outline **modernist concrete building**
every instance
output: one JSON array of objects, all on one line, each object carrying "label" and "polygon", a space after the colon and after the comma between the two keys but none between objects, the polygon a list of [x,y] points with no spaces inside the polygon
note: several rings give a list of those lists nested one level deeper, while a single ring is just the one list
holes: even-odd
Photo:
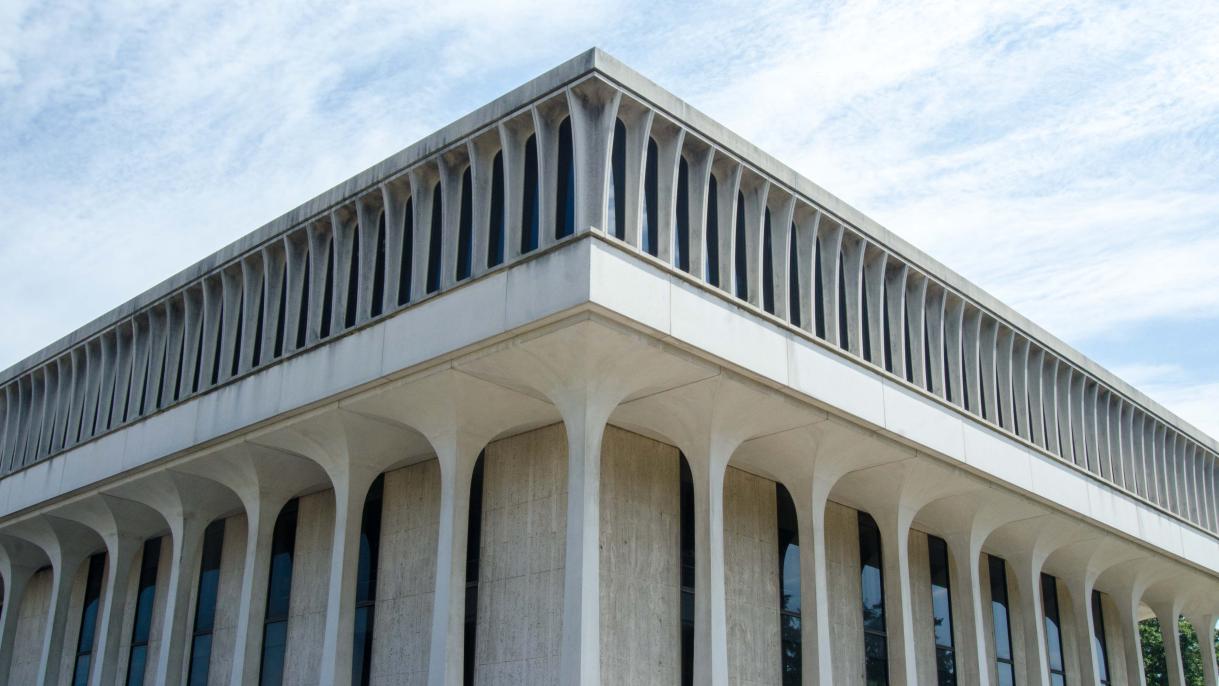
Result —
[{"label": "modernist concrete building", "polygon": [[[1219,607],[1219,518],[1215,441],[860,213],[603,53],[590,50],[328,191],[0,374],[0,579],[0,674],[11,684],[665,684],[1142,684],[1138,620],[1154,614],[1171,627],[1182,614],[1200,631],[1207,684],[1217,686],[1212,634]],[[1171,630],[1167,650],[1171,684],[1183,684],[1182,654]]]}]

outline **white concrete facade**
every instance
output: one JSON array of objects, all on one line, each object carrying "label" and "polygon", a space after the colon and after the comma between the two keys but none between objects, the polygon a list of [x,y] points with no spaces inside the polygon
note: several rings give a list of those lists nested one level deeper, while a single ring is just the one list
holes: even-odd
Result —
[{"label": "white concrete facade", "polygon": [[[188,684],[195,640],[210,631],[209,683],[254,684],[264,680],[277,519],[290,501],[297,509],[285,634],[284,684],[351,684],[359,614],[372,608],[369,684],[480,684],[782,684],[776,485],[790,493],[799,524],[800,684],[863,684],[865,669],[859,512],[877,524],[884,603],[884,662],[890,684],[935,683],[937,669],[928,536],[947,542],[957,683],[997,684],[990,555],[1005,560],[1016,682],[1049,685],[1055,645],[1048,641],[1042,574],[1054,576],[1068,683],[1142,683],[1138,619],[1187,616],[1205,639],[1219,616],[1219,517],[1215,442],[925,255],[599,51],[588,52],[438,132],[0,374],[0,678],[14,684],[70,684],[81,652],[90,654],[89,684],[128,683],[144,541],[161,536],[143,683]],[[361,606],[359,560],[366,493],[382,477],[375,599]],[[206,527],[224,519],[212,628],[197,627]],[[683,615],[682,531],[692,538],[693,606]],[[1107,664],[1093,650],[1093,590],[1101,592]],[[93,616],[85,612],[90,555],[105,560]],[[1185,686],[1178,641],[1167,640],[1172,684]],[[692,486],[687,519],[679,496],[683,463]],[[692,623],[689,668],[682,667],[684,620]],[[1219,686],[1213,654],[1205,653],[1207,686]],[[87,616],[92,644],[77,641]]]}]

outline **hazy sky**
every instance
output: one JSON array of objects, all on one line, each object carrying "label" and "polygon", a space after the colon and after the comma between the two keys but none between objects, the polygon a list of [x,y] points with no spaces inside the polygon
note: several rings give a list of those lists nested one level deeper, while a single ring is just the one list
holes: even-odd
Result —
[{"label": "hazy sky", "polygon": [[922,248],[1205,430],[1219,436],[1219,91],[1219,7],[1218,2],[975,2],[939,5],[931,2],[733,3],[582,2],[566,8],[543,2],[350,3],[58,2],[0,1],[0,367],[7,366],[278,215],[588,47],[600,46]]}]

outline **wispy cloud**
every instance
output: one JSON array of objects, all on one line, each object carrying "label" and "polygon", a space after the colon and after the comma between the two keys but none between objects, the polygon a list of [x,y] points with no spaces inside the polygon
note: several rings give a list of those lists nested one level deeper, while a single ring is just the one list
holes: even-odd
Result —
[{"label": "wispy cloud", "polygon": [[601,45],[1101,361],[1127,370],[1160,363],[1182,371],[1144,379],[1149,392],[1198,425],[1219,430],[1219,366],[1206,360],[1206,346],[1168,347],[1151,332],[1164,325],[1191,336],[1219,338],[1219,179],[1219,6],[1212,2],[1140,3],[1018,1],[979,3],[875,1],[668,4],[607,0],[570,6],[544,2],[336,3],[157,4],[140,2],[32,4],[11,0],[0,8],[0,291],[0,310],[13,325],[0,342],[0,366],[15,360],[260,224],[591,44]]}]

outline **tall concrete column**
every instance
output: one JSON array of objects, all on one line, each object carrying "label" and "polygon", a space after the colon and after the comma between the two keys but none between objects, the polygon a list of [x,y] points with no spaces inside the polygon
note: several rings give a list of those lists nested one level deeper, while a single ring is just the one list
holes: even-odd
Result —
[{"label": "tall concrete column", "polygon": [[481,446],[463,448],[451,440],[448,445],[437,445],[437,451],[441,469],[441,500],[432,624],[432,637],[429,655],[428,686],[457,686],[463,681],[465,590],[472,474]]},{"label": "tall concrete column", "polygon": [[1091,599],[1095,581],[1088,574],[1070,580],[1068,585],[1074,619],[1081,683],[1092,685],[1099,684],[1101,669],[1094,639],[1094,621]]},{"label": "tall concrete column", "polygon": [[814,477],[808,488],[803,490],[807,497],[795,497],[800,545],[802,642],[804,650],[802,658],[802,686],[833,686],[833,663],[826,547],[825,513],[833,480]]},{"label": "tall concrete column", "polygon": [[1043,607],[1042,603],[1040,575],[1044,558],[1036,554],[1025,553],[1009,557],[1020,596],[1020,610],[1025,633],[1024,642],[1026,662],[1026,678],[1028,683],[1034,685],[1049,686],[1049,680]]},{"label": "tall concrete column", "polygon": [[96,656],[89,682],[93,686],[101,686],[115,683],[124,611],[126,606],[128,586],[136,555],[142,545],[142,539],[124,534],[109,536],[106,544],[108,561],[106,578],[103,590],[101,612],[97,621]]},{"label": "tall concrete column", "polygon": [[1206,686],[1219,686],[1219,664],[1217,660],[1215,645],[1215,628],[1217,617],[1211,614],[1191,615],[1189,619],[1198,637],[1201,656],[1201,666]]},{"label": "tall concrete column", "polygon": [[197,516],[188,515],[172,522],[170,536],[172,548],[169,573],[166,583],[165,605],[161,628],[161,649],[157,657],[155,683],[167,686],[177,686],[184,681],[186,650],[191,632],[189,611],[192,595],[196,588],[201,554],[203,534],[208,522]]},{"label": "tall concrete column", "polygon": [[962,594],[966,601],[965,606],[955,610],[953,617],[959,628],[958,634],[963,641],[956,649],[961,682],[989,686],[991,679],[992,668],[988,658],[985,616],[987,609],[984,605],[979,571],[982,557],[981,546],[984,537],[963,532],[945,537],[949,549],[952,566],[952,583],[964,590]]},{"label": "tall concrete column", "polygon": [[693,683],[721,686],[728,685],[727,613],[725,579],[724,508],[724,483],[727,464],[735,445],[722,441],[716,441],[704,451],[686,453],[694,489],[695,557],[695,629],[694,634]]},{"label": "tall concrete column", "polygon": [[9,675],[12,661],[14,641],[19,619],[21,606],[28,583],[36,570],[30,567],[9,565],[3,576],[4,586],[4,602],[3,613],[0,617],[0,677],[7,679]]},{"label": "tall concrete column", "polygon": [[568,481],[563,627],[560,667],[560,683],[589,685],[600,684],[600,469],[602,440],[609,416],[622,397],[616,393],[606,394],[576,394],[559,405],[568,439]]},{"label": "tall concrete column", "polygon": [[1180,606],[1175,602],[1162,602],[1156,604],[1153,608],[1160,625],[1165,656],[1165,663],[1169,686],[1188,686],[1185,677],[1183,660],[1179,636],[1179,626]]},{"label": "tall concrete column", "polygon": [[67,626],[71,592],[76,575],[81,565],[87,558],[87,554],[76,552],[52,558],[52,582],[51,595],[48,608],[48,619],[45,630],[41,660],[42,665],[37,682],[37,686],[57,686],[59,682],[59,671],[64,648],[64,633]]},{"label": "tall concrete column", "polygon": [[890,684],[917,686],[918,677],[913,620],[913,602],[910,575],[909,552],[909,540],[910,526],[914,513],[899,506],[887,511],[878,511],[874,513],[881,536],[883,560],[885,602],[885,628],[887,636]]},{"label": "tall concrete column", "polygon": [[1139,626],[1139,611],[1141,600],[1141,592],[1137,589],[1128,589],[1123,593],[1114,595],[1113,598],[1118,610],[1118,617],[1122,638],[1126,673],[1128,682],[1132,684],[1145,684],[1146,680]]},{"label": "tall concrete column", "polygon": [[369,488],[379,472],[370,473],[354,470],[334,481],[335,509],[327,590],[327,599],[321,658],[321,682],[338,686],[346,686],[351,683],[354,640],[354,620],[360,539],[365,501]]},{"label": "tall concrete column", "polygon": [[272,538],[275,524],[280,511],[289,498],[280,495],[271,497],[259,497],[252,502],[246,502],[247,534],[238,609],[230,683],[234,686],[257,683],[259,675],[263,624],[265,618]]}]

